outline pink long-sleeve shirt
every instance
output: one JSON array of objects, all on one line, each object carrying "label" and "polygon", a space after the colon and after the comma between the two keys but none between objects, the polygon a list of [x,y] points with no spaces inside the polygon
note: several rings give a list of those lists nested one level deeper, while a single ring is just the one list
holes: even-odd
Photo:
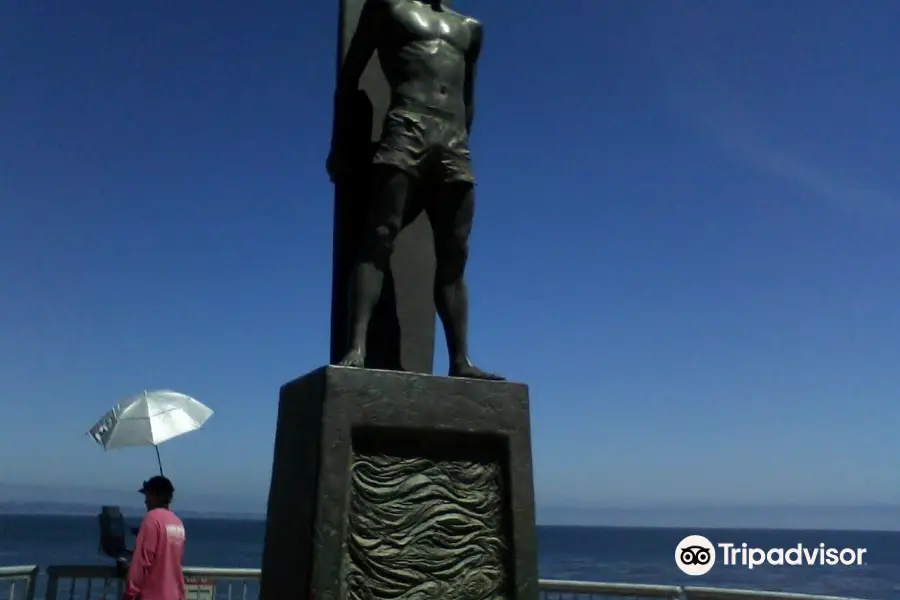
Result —
[{"label": "pink long-sleeve shirt", "polygon": [[182,563],[185,541],[185,530],[182,521],[170,510],[158,508],[148,512],[141,523],[125,588],[124,600],[185,600],[185,588]]}]

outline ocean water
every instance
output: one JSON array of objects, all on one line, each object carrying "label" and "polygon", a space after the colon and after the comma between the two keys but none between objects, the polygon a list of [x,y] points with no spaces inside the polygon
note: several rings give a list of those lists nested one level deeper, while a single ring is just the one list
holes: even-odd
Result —
[{"label": "ocean water", "polygon": [[[804,531],[776,530],[700,530],[651,528],[567,527],[538,527],[539,569],[542,578],[680,585],[701,585],[837,595],[878,600],[900,600],[900,532]],[[43,567],[52,564],[111,564],[97,549],[97,521],[95,517],[0,515],[0,566],[35,564]],[[675,565],[674,554],[677,543],[689,534],[704,535],[715,543],[728,542],[762,548],[790,547],[802,543],[805,547],[866,548],[865,562],[859,566],[770,566],[753,568],[721,565],[721,558],[709,574],[698,577],[685,576]],[[186,565],[195,566],[256,568],[260,566],[265,525],[261,521],[184,519],[187,531]]]}]

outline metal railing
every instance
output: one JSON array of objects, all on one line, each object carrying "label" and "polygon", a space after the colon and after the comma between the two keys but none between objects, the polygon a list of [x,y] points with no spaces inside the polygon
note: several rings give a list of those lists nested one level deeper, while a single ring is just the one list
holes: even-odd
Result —
[{"label": "metal railing", "polygon": [[862,600],[842,597],[793,593],[692,586],[676,586],[621,583],[549,580],[539,580],[540,600],[593,600],[601,598],[664,598],[672,600]]},{"label": "metal railing", "polygon": [[[845,597],[692,586],[675,586],[553,580],[542,579],[538,582],[541,600],[598,600],[602,598],[663,598],[671,600],[855,600]],[[49,566],[47,570],[44,600],[118,600],[122,591],[122,581],[116,568],[103,566]],[[189,567],[184,569],[187,591],[185,600],[258,600],[260,569],[216,568],[203,568]],[[0,567],[0,588],[9,581],[10,595],[0,594],[0,600],[33,600],[39,567]],[[13,587],[20,580],[22,585]]]},{"label": "metal railing", "polygon": [[0,567],[0,600],[33,600],[35,589],[35,584],[39,570],[39,566],[30,565],[24,566]]}]

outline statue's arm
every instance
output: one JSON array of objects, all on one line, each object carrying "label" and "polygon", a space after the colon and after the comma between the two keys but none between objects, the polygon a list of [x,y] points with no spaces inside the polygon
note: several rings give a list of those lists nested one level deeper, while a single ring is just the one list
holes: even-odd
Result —
[{"label": "statue's arm", "polygon": [[472,37],[471,42],[466,58],[466,71],[464,93],[464,98],[466,109],[466,122],[467,130],[470,131],[474,120],[475,108],[475,103],[474,96],[477,64],[481,51],[483,35],[483,27],[479,22],[473,21]]},{"label": "statue's arm", "polygon": [[357,91],[360,78],[369,61],[377,48],[378,32],[384,0],[366,0],[361,12],[357,27],[339,72],[334,99],[334,126],[332,138],[332,148],[334,148],[344,136],[344,125],[349,102]]}]

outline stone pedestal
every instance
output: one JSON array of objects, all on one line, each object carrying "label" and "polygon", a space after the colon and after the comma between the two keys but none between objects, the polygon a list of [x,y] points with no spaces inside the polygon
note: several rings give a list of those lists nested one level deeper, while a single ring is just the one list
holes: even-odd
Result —
[{"label": "stone pedestal", "polygon": [[260,600],[388,600],[430,598],[485,600],[537,600],[538,589],[528,394],[526,385],[327,366],[283,386],[281,390],[261,581]]}]

